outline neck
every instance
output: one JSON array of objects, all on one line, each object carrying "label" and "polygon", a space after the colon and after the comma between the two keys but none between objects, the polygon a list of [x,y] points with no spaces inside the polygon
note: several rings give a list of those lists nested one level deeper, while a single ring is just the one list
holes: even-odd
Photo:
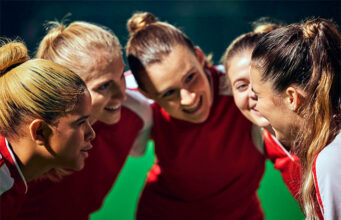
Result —
[{"label": "neck", "polygon": [[37,146],[31,141],[23,139],[25,138],[21,138],[17,141],[13,140],[8,140],[15,156],[17,158],[15,158],[27,182],[36,178],[40,176],[48,171],[54,167],[51,165],[51,161],[50,164],[47,159],[42,156],[35,151],[36,148],[44,148],[44,146]]}]

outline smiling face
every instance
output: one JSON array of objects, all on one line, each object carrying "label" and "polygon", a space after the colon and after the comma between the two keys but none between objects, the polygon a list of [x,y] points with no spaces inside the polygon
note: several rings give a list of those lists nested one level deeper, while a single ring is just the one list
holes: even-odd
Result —
[{"label": "smiling face", "polygon": [[[99,50],[94,53],[96,57],[85,57],[83,62],[87,63],[94,63],[92,68],[90,67],[88,72],[84,72],[80,74],[86,83],[91,95],[92,99],[92,111],[90,119],[92,123],[98,120],[108,124],[113,124],[117,123],[120,119],[121,115],[121,106],[122,102],[126,99],[126,95],[125,91],[126,87],[124,75],[125,67],[123,60],[121,55],[115,56],[110,55],[102,50]],[[90,61],[88,60],[95,59],[95,61]]]},{"label": "smiling face", "polygon": [[252,51],[248,50],[241,53],[239,53],[230,58],[227,73],[228,78],[232,86],[232,90],[235,103],[244,116],[253,123],[259,126],[264,127],[268,126],[269,122],[254,108],[256,104],[254,100],[250,98],[249,89],[250,91],[250,72],[249,74],[250,67],[251,55]]},{"label": "smiling face", "polygon": [[288,146],[292,145],[292,141],[296,140],[297,132],[301,124],[302,120],[299,116],[294,110],[290,108],[290,100],[287,96],[285,91],[279,94],[273,90],[272,83],[269,81],[261,81],[261,71],[258,69],[252,66],[250,73],[250,77],[255,101],[256,99],[256,104],[255,109],[257,110],[269,121],[275,132],[277,139]]},{"label": "smiling face", "polygon": [[146,91],[142,91],[146,96],[154,100],[173,117],[182,120],[188,121],[194,123],[199,123],[203,122],[208,118],[210,111],[210,107],[212,103],[212,93],[209,81],[204,71],[204,65],[205,61],[201,50],[197,49],[197,54],[195,54],[185,47],[180,45],[174,47],[171,53],[164,57],[162,62],[152,64],[146,67],[147,76],[142,79]]},{"label": "smiling face", "polygon": [[81,170],[84,166],[84,161],[88,156],[88,152],[86,152],[92,148],[90,141],[94,139],[95,134],[90,124],[89,120],[89,116],[91,112],[91,98],[89,93],[86,89],[84,93],[80,96],[79,101],[75,109],[69,113],[57,119],[57,126],[51,126],[51,135],[49,141],[49,145],[54,156],[54,160],[57,167],[70,168],[68,169]]}]

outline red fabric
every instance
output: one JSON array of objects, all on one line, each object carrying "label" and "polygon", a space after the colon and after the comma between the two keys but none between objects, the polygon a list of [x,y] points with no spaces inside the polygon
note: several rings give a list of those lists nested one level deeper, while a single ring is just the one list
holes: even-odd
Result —
[{"label": "red fabric", "polygon": [[0,197],[0,220],[10,220],[15,218],[17,211],[21,204],[22,200],[25,195],[26,188],[24,183],[16,167],[13,159],[10,153],[7,148],[6,143],[4,138],[0,136],[0,153],[2,156],[2,166],[7,166],[7,167],[11,175],[7,178],[14,178],[14,185],[7,191],[3,193]]},{"label": "red fabric", "polygon": [[[282,176],[283,180],[290,192],[298,202],[300,202],[299,193],[302,178],[301,175],[302,168],[298,157],[291,153],[290,154],[294,160],[291,159],[284,151],[275,140],[271,133],[266,130],[264,130],[263,134],[265,149],[267,156],[273,163],[275,169],[279,170]],[[324,219],[318,205],[316,201],[316,211],[320,220]]]},{"label": "red fabric", "polygon": [[299,193],[301,182],[301,166],[298,157],[291,153],[289,154],[292,156],[293,160],[288,156],[275,140],[271,133],[264,129],[263,136],[264,138],[265,150],[267,157],[271,160],[274,165],[274,168],[280,171],[284,182],[289,190],[296,200],[299,200]]},{"label": "red fabric", "polygon": [[218,94],[219,77],[224,77],[214,70],[210,69],[213,78],[214,90],[214,100],[209,117],[204,123],[195,124],[172,118],[157,104],[153,104],[154,122],[152,134],[155,145],[155,151],[158,161],[148,174],[147,181],[139,201],[137,215],[138,220],[147,220],[160,219],[164,220],[199,219],[221,220],[228,219],[264,219],[263,213],[256,192],[264,172],[264,156],[260,154],[253,144],[251,137],[251,123],[243,116],[235,105],[232,96],[225,96]]},{"label": "red fabric", "polygon": [[54,220],[78,220],[89,219],[89,215],[100,208],[106,195],[111,189],[130,151],[135,139],[143,125],[142,119],[130,110],[122,106],[122,115],[121,120],[116,124],[110,126],[100,122],[96,122],[93,127],[96,133],[96,138],[92,141],[93,147],[89,153],[89,158],[86,159],[84,169],[64,178],[59,182],[52,182],[48,180],[41,181],[37,181],[30,183],[27,198],[18,219],[33,220],[45,219]]}]

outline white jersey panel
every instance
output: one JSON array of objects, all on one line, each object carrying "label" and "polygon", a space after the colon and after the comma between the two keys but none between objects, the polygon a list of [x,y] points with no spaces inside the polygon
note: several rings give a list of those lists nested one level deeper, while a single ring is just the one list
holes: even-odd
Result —
[{"label": "white jersey panel", "polygon": [[322,207],[324,219],[328,220],[341,219],[341,133],[336,136],[332,143],[331,143],[320,152],[316,159],[316,172],[315,174],[317,186],[314,186],[318,189],[322,203],[323,209]]}]

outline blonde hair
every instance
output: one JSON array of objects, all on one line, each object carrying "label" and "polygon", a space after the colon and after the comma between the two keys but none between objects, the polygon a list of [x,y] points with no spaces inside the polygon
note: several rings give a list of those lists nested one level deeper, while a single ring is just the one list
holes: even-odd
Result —
[{"label": "blonde hair", "polygon": [[96,57],[98,50],[102,50],[110,58],[115,59],[122,56],[120,43],[118,39],[112,31],[105,27],[81,21],[76,21],[71,23],[67,26],[62,23],[54,21],[56,22],[49,22],[47,25],[48,32],[39,45],[36,55],[37,58],[48,59],[65,66],[82,76],[86,82],[88,75],[84,76],[83,73],[91,72],[95,65],[89,65],[89,63],[81,62],[83,57],[91,58],[96,62]]},{"label": "blonde hair", "polygon": [[316,210],[319,210],[316,201],[316,192],[314,186],[312,169],[316,156],[333,140],[340,129],[341,103],[341,90],[340,86],[341,78],[341,64],[340,60],[341,52],[341,36],[335,24],[331,21],[321,18],[309,20],[302,24],[298,23],[274,30],[265,35],[254,50],[252,56],[252,65],[262,71],[262,81],[272,81],[274,92],[282,92],[289,86],[294,84],[304,89],[307,95],[298,112],[304,119],[304,124],[300,131],[294,146],[294,150],[299,157],[304,169],[301,190],[302,207],[307,219],[312,219],[317,218]]},{"label": "blonde hair", "polygon": [[77,103],[80,95],[84,93],[86,86],[79,76],[66,68],[50,61],[39,59],[28,60],[27,49],[22,42],[2,42],[0,49],[0,86],[1,90],[0,95],[0,132],[4,137],[21,136],[19,126],[30,118],[39,118],[50,124],[54,124],[58,118],[73,110]]}]

